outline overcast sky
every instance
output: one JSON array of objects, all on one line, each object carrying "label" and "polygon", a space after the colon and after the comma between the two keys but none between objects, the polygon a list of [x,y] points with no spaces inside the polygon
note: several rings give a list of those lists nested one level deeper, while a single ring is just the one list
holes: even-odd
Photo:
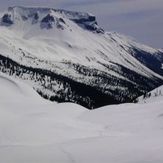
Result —
[{"label": "overcast sky", "polygon": [[139,41],[158,48],[163,48],[163,0],[0,0],[0,10],[2,11],[6,10],[10,6],[37,6],[48,7],[61,8],[71,10],[90,12],[96,15],[98,22],[105,30],[110,31],[116,31],[133,37]]}]

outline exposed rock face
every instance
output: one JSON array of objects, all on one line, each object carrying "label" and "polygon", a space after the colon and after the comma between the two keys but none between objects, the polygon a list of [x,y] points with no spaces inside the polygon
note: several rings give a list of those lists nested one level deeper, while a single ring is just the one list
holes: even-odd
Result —
[{"label": "exposed rock face", "polygon": [[13,22],[11,18],[11,15],[7,14],[4,14],[4,15],[1,20],[1,24],[4,25],[9,26],[13,24]]},{"label": "exposed rock face", "polygon": [[48,29],[53,28],[53,23],[54,25],[55,21],[54,17],[49,14],[48,15],[44,17],[41,21],[41,28],[47,28]]}]

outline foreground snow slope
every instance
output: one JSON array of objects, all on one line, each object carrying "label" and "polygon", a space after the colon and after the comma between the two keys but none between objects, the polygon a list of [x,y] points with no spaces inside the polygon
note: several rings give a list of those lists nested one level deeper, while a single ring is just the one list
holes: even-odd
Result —
[{"label": "foreground snow slope", "polygon": [[107,106],[96,110],[90,111],[82,107],[75,104],[66,103],[64,104],[56,104],[40,99],[28,85],[24,85],[20,81],[14,80],[4,75],[0,75],[0,89],[4,89],[0,93],[1,98],[0,103],[0,162],[5,163],[50,163],[54,162],[59,163],[88,163],[92,162],[97,163],[157,163],[163,163],[163,145],[162,141],[163,133],[163,108],[162,110],[163,100],[158,101],[154,103],[140,104],[128,104]]},{"label": "foreground snow slope", "polygon": [[80,104],[90,109],[99,107],[110,104],[115,104],[125,102],[130,102],[144,93],[149,91],[163,84],[163,71],[162,67],[163,61],[163,54],[162,50],[155,49],[138,43],[130,38],[114,32],[104,32],[97,23],[95,16],[87,13],[59,10],[48,8],[37,8],[11,7],[0,17],[0,71],[13,77],[18,78],[25,82],[29,83],[41,95],[45,98],[53,101],[64,102],[72,102]]}]

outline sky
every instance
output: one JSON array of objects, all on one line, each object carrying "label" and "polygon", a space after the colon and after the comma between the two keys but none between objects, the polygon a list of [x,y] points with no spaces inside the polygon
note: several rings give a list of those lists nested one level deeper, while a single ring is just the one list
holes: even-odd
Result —
[{"label": "sky", "polygon": [[93,14],[97,17],[98,24],[102,27],[107,31],[115,31],[123,34],[128,35],[134,38],[138,41],[157,48],[163,48],[163,0],[0,0],[0,11],[4,11],[10,6],[39,6],[44,7],[59,8],[76,11],[80,11],[89,12]]}]

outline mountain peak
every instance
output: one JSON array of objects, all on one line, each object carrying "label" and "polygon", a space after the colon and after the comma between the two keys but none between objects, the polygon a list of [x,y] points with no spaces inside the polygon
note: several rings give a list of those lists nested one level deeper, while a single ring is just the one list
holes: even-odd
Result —
[{"label": "mountain peak", "polygon": [[84,29],[87,30],[99,33],[103,33],[104,31],[103,29],[98,26],[95,16],[89,13],[79,12],[63,10],[63,9],[44,8],[36,7],[27,7],[15,6],[13,7],[9,7],[7,12],[5,13],[1,19],[1,24],[6,26],[10,26],[14,24],[16,24],[21,21],[24,22],[28,20],[33,24],[39,23],[41,28],[45,28],[50,29],[54,27],[54,26],[58,28],[64,29],[64,27],[66,23],[65,19],[67,19],[71,21],[79,26]]},{"label": "mountain peak", "polygon": [[52,101],[65,102],[72,102],[80,104],[90,109],[96,108],[110,104],[116,104],[124,102],[131,102],[141,95],[163,84],[163,53],[159,50],[138,43],[125,36],[114,32],[110,33],[96,34],[100,28],[97,24],[95,16],[87,13],[59,10],[48,8],[36,8],[12,7],[3,15],[0,21],[0,71],[8,75],[28,83],[43,97]]}]

